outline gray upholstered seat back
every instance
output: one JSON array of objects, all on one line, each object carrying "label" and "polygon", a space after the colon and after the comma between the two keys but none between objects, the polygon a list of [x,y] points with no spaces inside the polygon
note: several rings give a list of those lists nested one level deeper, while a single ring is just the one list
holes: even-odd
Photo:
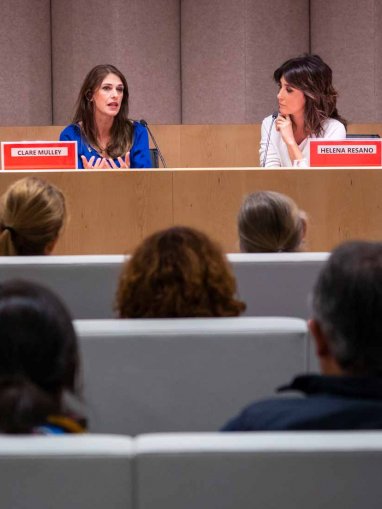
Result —
[{"label": "gray upholstered seat back", "polygon": [[305,318],[309,318],[309,297],[316,279],[321,268],[328,257],[328,253],[278,253],[276,254],[229,254],[228,258],[233,268],[237,280],[239,297],[247,303],[246,316],[287,316]]},{"label": "gray upholstered seat back", "polygon": [[382,432],[365,432],[285,433],[210,434],[172,434],[165,436],[156,435],[139,437],[136,443],[136,461],[135,472],[137,509],[177,508],[186,509],[204,508],[215,509],[281,509],[324,509],[379,509],[381,505],[380,473],[382,468]]},{"label": "gray upholstered seat back", "polygon": [[216,431],[244,405],[257,398],[270,396],[278,386],[288,381],[293,376],[306,370],[308,342],[305,320],[295,319],[242,317],[236,318],[138,320],[106,320],[76,321],[76,327],[79,334],[84,368],[85,399],[88,408],[90,424],[92,431],[134,434],[163,431]]},{"label": "gray upholstered seat back", "polygon": [[132,476],[131,467],[133,450],[132,439],[127,437],[87,435],[47,436],[26,436],[20,437],[1,435],[0,440],[0,508],[5,509],[125,509],[132,509]]},{"label": "gray upholstered seat back", "polygon": [[16,278],[31,280],[47,286],[57,293],[65,302],[74,318],[114,318],[113,310],[114,296],[124,257],[120,255],[80,255],[77,256],[2,257],[0,261],[0,281],[7,279]]},{"label": "gray upholstered seat back", "polygon": [[[114,317],[113,306],[115,292],[124,257],[120,255],[81,255],[75,256],[24,257],[2,257],[0,261],[0,281],[14,277],[30,279],[47,285],[59,294],[67,304],[74,318],[90,319],[95,318],[110,318]],[[276,254],[229,254],[228,259],[232,265],[237,280],[239,296],[247,303],[246,316],[286,316],[307,318],[309,313],[308,308],[308,297],[319,270],[327,257],[327,253],[280,253]]]}]

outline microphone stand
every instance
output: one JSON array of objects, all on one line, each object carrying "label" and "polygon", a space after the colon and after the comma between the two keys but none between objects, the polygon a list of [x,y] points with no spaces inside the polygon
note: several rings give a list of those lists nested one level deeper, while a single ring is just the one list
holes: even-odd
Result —
[{"label": "microphone stand", "polygon": [[152,140],[154,145],[157,150],[161,161],[164,168],[167,168],[167,166],[164,158],[155,139],[155,138],[150,129],[148,124],[145,120],[141,119],[140,121],[139,119],[139,123],[146,128]]},{"label": "microphone stand", "polygon": [[267,156],[267,154],[269,146],[271,133],[274,122],[278,115],[278,112],[274,112],[273,114],[272,112],[272,120],[268,135],[266,147],[264,156],[262,164],[262,167],[265,167]]}]

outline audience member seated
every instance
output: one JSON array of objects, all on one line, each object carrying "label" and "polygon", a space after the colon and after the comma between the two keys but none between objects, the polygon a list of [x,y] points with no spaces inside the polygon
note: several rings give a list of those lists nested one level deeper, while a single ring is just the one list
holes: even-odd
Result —
[{"label": "audience member seated", "polygon": [[248,195],[245,199],[240,209],[238,217],[238,230],[240,246],[240,251],[248,253],[275,252],[291,252],[303,250],[307,224],[305,211],[299,210],[295,202],[287,196],[276,192],[268,191],[261,191]]},{"label": "audience member seated", "polygon": [[130,260],[126,262],[120,278],[116,306],[119,317],[126,318],[160,318],[183,317],[228,317],[237,316],[245,310],[245,304],[235,298],[236,282],[232,272],[219,246],[203,233],[191,228],[178,226],[155,233],[149,237],[138,247]]},{"label": "audience member seated", "polygon": [[12,184],[0,199],[0,255],[50,255],[57,241],[66,216],[65,200],[61,191],[53,185],[33,177],[27,177]]},{"label": "audience member seated", "polygon": [[77,340],[69,314],[58,298],[49,290],[36,284],[23,281],[11,280],[0,285],[0,432],[15,434],[31,433],[50,434],[78,433],[84,431],[83,423],[73,417],[73,413],[69,410],[69,398],[78,394],[79,360]]},{"label": "audience member seated", "polygon": [[309,328],[314,340],[322,375],[303,375],[294,379],[291,384],[281,387],[279,391],[299,391],[303,397],[275,398],[253,403],[224,426],[224,431],[309,430],[341,430],[382,429],[382,349],[381,345],[382,323],[382,243],[350,242],[336,248],[321,272],[313,292],[312,308],[313,316],[309,323]]}]

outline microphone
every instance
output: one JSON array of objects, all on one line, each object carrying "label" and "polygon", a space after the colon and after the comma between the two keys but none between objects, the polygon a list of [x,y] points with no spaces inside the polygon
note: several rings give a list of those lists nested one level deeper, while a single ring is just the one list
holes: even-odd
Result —
[{"label": "microphone", "polygon": [[164,168],[167,168],[167,166],[164,158],[155,139],[155,138],[150,129],[147,122],[143,119],[142,119],[138,121],[140,124],[146,128],[152,140],[154,145],[157,150],[161,161]]},{"label": "microphone", "polygon": [[269,146],[271,133],[274,122],[278,115],[278,112],[273,112],[272,115],[272,120],[268,135],[266,147],[264,156],[262,164],[262,167],[265,167],[267,156],[267,154]]}]

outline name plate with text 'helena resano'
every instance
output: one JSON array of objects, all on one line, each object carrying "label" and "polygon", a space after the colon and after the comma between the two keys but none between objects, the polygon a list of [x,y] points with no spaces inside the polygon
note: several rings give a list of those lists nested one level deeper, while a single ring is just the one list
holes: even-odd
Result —
[{"label": "name plate with text 'helena resano'", "polygon": [[340,166],[349,167],[372,166],[382,166],[382,162],[381,139],[375,138],[366,138],[358,139],[354,138],[352,139],[338,140],[338,141],[322,139],[309,139],[310,167],[323,167],[328,166],[333,167]]},{"label": "name plate with text 'helena resano'", "polygon": [[1,142],[2,170],[54,170],[59,169],[64,170],[68,169],[72,170],[77,168],[77,143],[74,141],[57,141],[53,142],[49,141],[25,141],[21,142]]}]

